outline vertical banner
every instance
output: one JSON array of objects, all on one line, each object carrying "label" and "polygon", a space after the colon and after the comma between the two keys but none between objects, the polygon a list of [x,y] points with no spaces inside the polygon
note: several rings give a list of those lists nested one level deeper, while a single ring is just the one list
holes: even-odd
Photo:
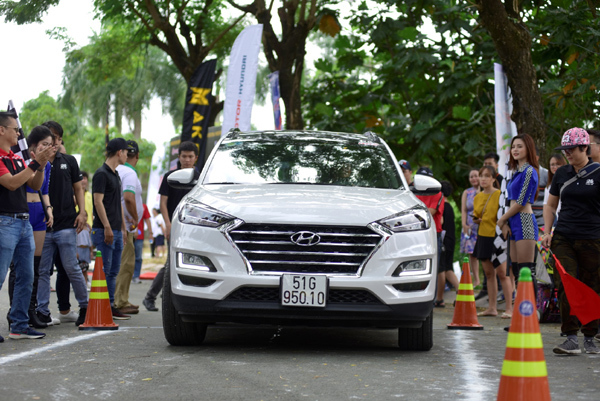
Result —
[{"label": "vertical banner", "polygon": [[201,171],[205,161],[204,157],[210,113],[210,106],[211,92],[213,84],[217,60],[213,59],[203,63],[197,68],[189,82],[186,97],[186,101],[184,111],[181,141],[192,141],[197,145],[199,152],[199,156],[197,164],[197,168]]},{"label": "vertical banner", "polygon": [[500,157],[499,164],[499,173],[506,175],[506,171],[501,171],[508,161],[509,155],[509,149],[511,138],[517,134],[516,124],[511,120],[512,108],[512,98],[505,73],[501,64],[494,63],[495,93],[495,120],[497,152]]},{"label": "vertical banner", "polygon": [[280,99],[279,76],[279,72],[275,71],[268,76],[270,84],[272,104],[273,104],[273,108],[275,127],[276,130],[282,130],[282,122],[280,106]]},{"label": "vertical banner", "polygon": [[29,164],[30,160],[30,156],[27,143],[18,115],[16,108],[15,108],[12,100],[9,100],[7,110],[8,112],[13,111],[17,116],[17,124],[19,128],[19,135],[18,144],[10,148],[12,151],[23,158],[26,164]]},{"label": "vertical banner", "polygon": [[222,128],[221,132],[226,134],[231,128],[238,128],[241,130],[250,130],[250,125],[252,108],[254,100],[258,62],[263,27],[262,24],[257,24],[245,28],[237,37],[231,50],[230,59],[227,75],[226,94],[224,104]]}]

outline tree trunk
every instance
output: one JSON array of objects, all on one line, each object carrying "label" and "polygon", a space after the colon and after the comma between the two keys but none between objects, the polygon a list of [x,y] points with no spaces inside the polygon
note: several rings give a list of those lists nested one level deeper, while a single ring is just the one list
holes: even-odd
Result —
[{"label": "tree trunk", "polygon": [[546,127],[542,100],[538,85],[537,78],[531,55],[531,37],[525,25],[521,20],[517,7],[519,3],[508,0],[506,6],[499,0],[478,0],[478,7],[481,20],[493,39],[497,51],[507,77],[513,100],[513,110],[511,118],[516,124],[518,132],[530,134],[543,153],[546,142]]},{"label": "tree trunk", "polygon": [[142,122],[142,112],[141,110],[137,110],[133,112],[133,118],[134,128],[133,133],[134,137],[138,140],[141,138]]}]

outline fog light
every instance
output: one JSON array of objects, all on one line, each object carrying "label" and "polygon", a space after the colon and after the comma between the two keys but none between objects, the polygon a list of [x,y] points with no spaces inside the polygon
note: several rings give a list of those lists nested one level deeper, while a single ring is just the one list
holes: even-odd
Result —
[{"label": "fog light", "polygon": [[183,268],[204,271],[216,272],[217,271],[210,259],[206,257],[199,255],[179,252],[177,255],[178,267]]},{"label": "fog light", "polygon": [[407,261],[402,263],[397,267],[392,276],[405,276],[416,275],[429,274],[431,271],[431,259],[426,259],[422,260]]}]

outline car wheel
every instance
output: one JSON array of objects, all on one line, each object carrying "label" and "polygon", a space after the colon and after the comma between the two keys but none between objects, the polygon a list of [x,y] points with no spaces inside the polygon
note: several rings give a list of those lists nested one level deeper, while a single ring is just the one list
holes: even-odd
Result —
[{"label": "car wheel", "polygon": [[433,333],[432,329],[433,313],[432,311],[420,328],[398,328],[398,345],[400,349],[404,350],[423,351],[427,351],[431,349],[433,345]]},{"label": "car wheel", "polygon": [[178,346],[200,345],[204,341],[208,325],[199,323],[193,323],[183,322],[173,304],[172,299],[170,272],[169,266],[164,271],[165,276],[163,290],[162,311],[163,327],[165,338],[171,345]]}]

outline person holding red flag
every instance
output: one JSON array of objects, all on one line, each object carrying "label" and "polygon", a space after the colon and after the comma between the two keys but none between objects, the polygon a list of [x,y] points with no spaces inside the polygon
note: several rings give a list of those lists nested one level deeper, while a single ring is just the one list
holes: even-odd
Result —
[{"label": "person holding red flag", "polygon": [[[594,344],[593,339],[598,332],[600,315],[592,312],[600,307],[594,294],[583,298],[578,295],[585,292],[586,286],[590,287],[596,294],[600,293],[600,164],[592,162],[590,158],[590,142],[588,133],[582,128],[571,128],[564,133],[561,144],[556,150],[562,150],[570,164],[560,167],[553,178],[547,203],[544,207],[544,217],[545,227],[552,227],[559,199],[561,203],[561,209],[554,233],[547,229],[542,240],[542,245],[550,248],[558,261],[555,278],[558,288],[562,326],[560,330],[568,336],[564,342],[553,349],[555,354],[580,354],[581,350],[578,341],[577,334],[580,329],[584,336],[584,349],[586,353],[600,354],[600,349]],[[578,278],[581,283],[574,285],[574,278]],[[560,273],[562,263],[565,272]]]}]

